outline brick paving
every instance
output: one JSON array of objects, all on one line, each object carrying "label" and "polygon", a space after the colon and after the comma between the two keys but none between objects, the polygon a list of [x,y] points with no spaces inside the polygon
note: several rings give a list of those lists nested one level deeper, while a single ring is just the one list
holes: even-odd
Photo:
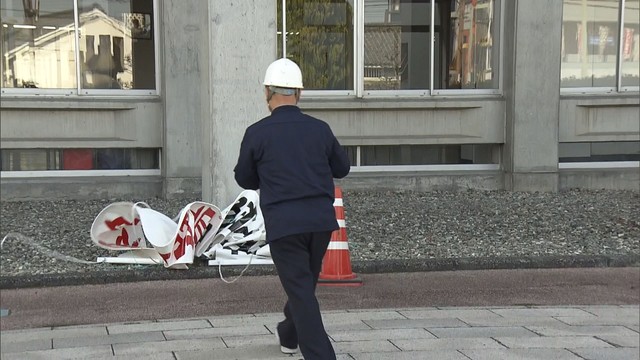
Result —
[{"label": "brick paving", "polygon": [[[341,360],[407,359],[469,360],[532,359],[568,359],[637,360],[640,356],[639,305],[596,306],[550,306],[442,307],[328,311],[323,313],[328,333]],[[300,356],[281,355],[274,336],[275,326],[282,314],[269,313],[116,323],[1,331],[1,359],[101,359],[170,360],[221,359],[300,359]]]}]

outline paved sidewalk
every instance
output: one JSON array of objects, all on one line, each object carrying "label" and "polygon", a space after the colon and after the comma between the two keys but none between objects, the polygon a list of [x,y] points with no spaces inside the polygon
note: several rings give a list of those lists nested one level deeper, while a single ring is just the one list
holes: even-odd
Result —
[{"label": "paved sidewalk", "polygon": [[[479,307],[449,307],[332,311],[324,312],[325,323],[339,358],[344,360],[401,359],[473,360],[526,359],[622,359],[636,360],[640,358],[639,305],[597,306]],[[271,313],[120,323],[7,331],[0,332],[2,359],[133,359],[137,360],[190,359],[298,359],[302,357],[280,354],[273,332],[282,315]]]}]

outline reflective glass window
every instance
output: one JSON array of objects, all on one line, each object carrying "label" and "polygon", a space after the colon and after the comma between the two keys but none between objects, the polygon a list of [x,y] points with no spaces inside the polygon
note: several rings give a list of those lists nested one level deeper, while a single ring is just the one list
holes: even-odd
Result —
[{"label": "reflective glass window", "polygon": [[73,0],[49,0],[45,1],[29,0],[3,0],[0,12],[2,25],[0,29],[2,60],[2,87],[7,88],[73,89],[77,88],[76,71],[74,5]]},{"label": "reflective glass window", "polygon": [[[500,0],[284,0],[276,0],[278,12],[277,29],[277,53],[279,57],[287,57],[299,63],[302,69],[306,89],[317,90],[362,90],[369,91],[467,89],[499,89],[499,69]],[[354,72],[353,65],[356,59],[361,68]],[[363,88],[355,89],[355,83],[361,84]],[[356,8],[360,17],[354,16]]]},{"label": "reflective glass window", "polygon": [[499,149],[497,145],[491,144],[466,144],[464,145],[378,145],[354,146],[347,146],[347,152],[351,155],[352,166],[356,166],[357,154],[357,149],[360,148],[360,166],[387,166],[410,165],[432,165],[455,164],[498,164],[498,159]]},{"label": "reflective glass window", "polygon": [[624,23],[622,37],[622,62],[621,66],[622,86],[640,86],[640,0],[626,0],[624,10]]},{"label": "reflective glass window", "polygon": [[286,57],[298,63],[302,70],[305,89],[310,90],[354,90],[353,71],[354,11],[353,0],[286,0],[286,27],[282,24],[281,1],[277,1],[279,10],[278,19],[278,54],[282,58],[282,36],[285,37]]},{"label": "reflective glass window", "polygon": [[35,171],[58,170],[139,170],[143,169],[147,170],[160,168],[160,149],[152,148],[106,148],[102,149],[86,148],[67,148],[63,149],[0,149],[0,167],[2,171]]},{"label": "reflective glass window", "polygon": [[[1,10],[2,27],[0,27],[2,60],[0,64],[3,88],[66,89],[86,89],[81,94],[91,94],[90,90],[128,90],[132,89],[156,90],[156,81],[153,0],[3,0]],[[78,9],[73,8],[77,2]]]},{"label": "reflective glass window", "polygon": [[396,1],[380,0],[364,0],[364,90],[430,89],[430,44],[431,2],[427,0]]},{"label": "reflective glass window", "polygon": [[89,89],[155,89],[155,48],[153,38],[153,0],[148,0],[78,0],[79,7],[81,80],[82,88]]},{"label": "reflective glass window", "polygon": [[58,150],[36,149],[14,149],[16,150],[0,149],[1,159],[1,171],[32,171],[55,170],[59,169],[61,164],[60,157],[60,153]]},{"label": "reflective glass window", "polygon": [[622,142],[593,142],[559,143],[559,162],[596,162],[619,161],[640,161],[640,142],[636,141],[630,141]]},{"label": "reflective glass window", "polygon": [[564,0],[563,13],[561,57],[561,86],[565,88],[578,87],[615,87],[617,82],[616,76],[619,30],[619,10],[620,2],[616,0]]},{"label": "reflective glass window", "polygon": [[499,49],[497,41],[499,37],[499,3],[494,0],[448,0],[436,2],[435,33],[435,58],[434,89],[495,89],[499,88],[498,79]]}]

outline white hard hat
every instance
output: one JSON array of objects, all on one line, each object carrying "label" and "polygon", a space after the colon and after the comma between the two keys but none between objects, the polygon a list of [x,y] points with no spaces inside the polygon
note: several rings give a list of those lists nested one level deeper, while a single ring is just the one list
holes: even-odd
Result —
[{"label": "white hard hat", "polygon": [[263,85],[268,86],[272,86],[286,88],[303,89],[302,74],[300,69],[296,63],[286,58],[282,58],[277,60],[270,64],[266,71]]}]

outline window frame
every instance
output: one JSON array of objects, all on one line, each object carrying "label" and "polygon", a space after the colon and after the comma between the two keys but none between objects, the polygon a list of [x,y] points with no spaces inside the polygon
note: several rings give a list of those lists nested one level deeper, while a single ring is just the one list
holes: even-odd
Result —
[{"label": "window frame", "polygon": [[[616,72],[615,78],[616,82],[616,86],[600,87],[563,87],[560,83],[560,91],[561,95],[586,94],[620,94],[640,91],[640,86],[622,86],[623,44],[624,27],[625,25],[624,20],[626,0],[618,0],[619,2],[618,16],[617,43],[616,55],[617,55],[615,68]],[[564,0],[563,1],[563,12],[561,22],[564,23]]]},{"label": "window frame", "polygon": [[[621,93],[628,92],[640,92],[640,85],[636,86],[624,86],[622,83],[622,72],[623,56],[624,48],[623,44],[625,21],[625,14],[626,0],[621,0],[619,14],[619,18],[620,24],[618,36],[618,61],[616,65],[617,77],[616,75],[617,83],[617,91]],[[640,0],[638,4],[640,7]]]},{"label": "window frame", "polygon": [[160,20],[159,11],[159,0],[152,0],[154,26],[152,27],[154,47],[155,81],[155,89],[86,89],[82,88],[81,80],[80,50],[79,46],[80,36],[79,0],[73,0],[74,23],[73,21],[75,39],[74,44],[74,48],[76,75],[76,87],[68,89],[61,89],[41,88],[33,89],[1,87],[0,92],[3,97],[27,97],[36,96],[86,98],[109,97],[119,98],[124,97],[149,98],[158,98],[161,94],[161,64],[159,56],[161,55],[160,48],[160,32],[158,24]]},{"label": "window frame", "polygon": [[350,172],[353,173],[373,173],[377,172],[386,173],[409,172],[424,172],[467,171],[498,171],[502,170],[501,164],[436,164],[432,165],[387,165],[373,166],[367,165],[363,166],[359,165],[351,165]]},{"label": "window frame", "polygon": [[613,162],[559,162],[557,167],[561,170],[577,170],[600,169],[640,169],[640,161],[617,161]]},{"label": "window frame", "polygon": [[133,176],[162,176],[162,169],[115,169],[113,170],[47,170],[25,171],[2,171],[0,177],[4,179],[37,178],[54,177],[56,178],[79,177],[98,177]]},{"label": "window frame", "polygon": [[[493,89],[434,89],[434,78],[435,68],[434,64],[435,54],[435,22],[436,0],[430,0],[430,58],[429,63],[430,83],[428,89],[384,90],[364,90],[364,50],[365,18],[364,9],[366,0],[353,0],[354,12],[353,10],[354,38],[353,45],[354,89],[344,90],[304,90],[306,96],[314,98],[341,97],[347,97],[360,99],[369,98],[434,98],[448,96],[499,96],[503,95],[504,73],[504,46],[503,42],[504,34],[504,7],[507,0],[498,0],[497,11],[498,26],[497,37],[499,59],[498,60],[498,75],[497,88]],[[280,0],[282,10],[282,32],[286,33],[287,29],[286,14],[286,6],[287,0]],[[286,57],[286,37],[282,35],[282,54]]]}]

